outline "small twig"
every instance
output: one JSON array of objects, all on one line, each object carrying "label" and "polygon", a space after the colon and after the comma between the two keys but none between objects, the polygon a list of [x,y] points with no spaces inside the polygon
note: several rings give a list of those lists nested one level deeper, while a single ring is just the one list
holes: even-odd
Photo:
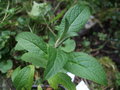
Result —
[{"label": "small twig", "polygon": [[56,11],[60,5],[62,1],[60,1],[56,6],[53,12],[55,13]]},{"label": "small twig", "polygon": [[88,88],[89,86],[88,81],[85,79],[83,79],[83,80],[87,86]]},{"label": "small twig", "polygon": [[32,32],[33,34],[33,31],[29,24],[27,25],[31,33]]},{"label": "small twig", "polygon": [[[5,20],[7,16],[7,12],[6,12],[5,13],[5,14],[1,22],[1,23]],[[6,11],[7,11],[9,8],[10,4],[9,0],[8,0],[8,4],[6,8]]]},{"label": "small twig", "polygon": [[103,30],[104,31],[105,31],[104,27],[100,21],[98,19],[94,18],[95,20]]},{"label": "small twig", "polygon": [[47,27],[50,31],[55,37],[57,36],[50,27],[47,22],[44,16],[42,15],[43,18],[47,26]]}]

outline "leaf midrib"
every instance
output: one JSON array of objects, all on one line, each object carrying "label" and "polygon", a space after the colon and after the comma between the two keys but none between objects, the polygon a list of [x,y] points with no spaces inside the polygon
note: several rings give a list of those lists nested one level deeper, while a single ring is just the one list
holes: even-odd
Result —
[{"label": "leaf midrib", "polygon": [[[35,43],[28,39],[26,39],[22,37],[21,39],[28,41],[31,43],[32,43],[41,50],[45,53],[47,53],[38,46],[40,45],[35,44]],[[18,40],[17,39],[17,41],[18,41]]]},{"label": "leaf midrib", "polygon": [[54,70],[52,71],[55,71],[53,67],[54,67],[56,58],[57,58],[58,52],[57,50],[56,52],[56,56],[54,60],[53,65],[52,67],[47,74],[45,78],[48,77],[49,73],[51,73],[52,68]]},{"label": "leaf midrib", "polygon": [[[83,65],[79,64],[75,62],[70,61],[72,62],[71,63],[82,66],[82,67],[87,68],[90,72],[91,70],[89,68]],[[98,75],[99,79],[100,78],[102,77]],[[93,72],[91,72],[95,74],[94,75],[97,73]],[[95,77],[94,80],[96,81]],[[90,79],[89,78],[89,80],[90,80]],[[91,80],[92,80],[92,79],[91,78]]]},{"label": "leaf midrib", "polygon": [[[86,8],[85,6],[85,8],[81,10],[80,14],[77,15],[77,16],[72,22],[69,26],[70,26],[71,26],[76,19],[77,18],[81,15],[81,14]],[[70,27],[68,28],[68,32],[69,30]]]}]

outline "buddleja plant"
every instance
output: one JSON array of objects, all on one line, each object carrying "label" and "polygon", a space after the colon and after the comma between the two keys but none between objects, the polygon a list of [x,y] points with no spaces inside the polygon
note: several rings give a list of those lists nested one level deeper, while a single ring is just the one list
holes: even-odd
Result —
[{"label": "buddleja plant", "polygon": [[[37,66],[41,67],[45,69],[43,78],[41,79],[46,80],[47,80],[51,87],[55,89],[59,88],[58,87],[58,84],[62,84],[61,85],[68,90],[76,90],[75,85],[71,82],[71,78],[65,73],[70,72],[82,78],[84,78],[95,82],[102,85],[106,85],[107,83],[105,73],[102,67],[97,60],[93,57],[83,52],[74,52],[74,48],[75,44],[73,40],[70,39],[70,37],[77,36],[77,32],[81,31],[80,30],[87,21],[89,18],[91,14],[90,9],[87,5],[76,4],[67,11],[62,20],[60,25],[56,26],[56,30],[58,30],[58,35],[53,39],[55,40],[54,44],[49,43],[45,42],[44,41],[42,38],[30,32],[23,32],[17,35],[16,40],[18,42],[15,48],[17,50],[24,50],[28,51],[26,53],[22,55],[21,59],[26,62],[32,63],[32,65],[29,65],[25,67],[22,69],[21,70],[19,66],[13,73],[12,78],[13,83],[17,90],[30,90],[32,86],[33,82],[34,73],[35,69],[35,66]],[[62,47],[62,43],[66,45],[66,47]],[[51,42],[51,37],[50,40]]]}]

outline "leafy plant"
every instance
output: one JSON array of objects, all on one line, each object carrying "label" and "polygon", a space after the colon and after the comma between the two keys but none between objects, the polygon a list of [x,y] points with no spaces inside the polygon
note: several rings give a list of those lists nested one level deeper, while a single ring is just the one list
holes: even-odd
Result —
[{"label": "leafy plant", "polygon": [[98,36],[100,40],[105,40],[107,36],[106,34],[102,33],[98,33]]},{"label": "leafy plant", "polygon": [[13,83],[17,90],[24,90],[28,89],[26,90],[31,90],[32,82],[33,82],[34,70],[34,66],[32,65],[28,65],[30,66],[25,67],[22,69],[21,70],[19,66],[14,72],[12,76],[12,79]]},{"label": "leafy plant", "polygon": [[44,22],[45,17],[44,19],[45,15],[47,18],[49,16],[48,13],[51,9],[51,6],[47,3],[40,3],[42,4],[37,3],[34,1],[33,3],[32,10],[29,12],[28,13],[31,18],[35,20],[41,22],[39,23],[44,23],[45,21]]},{"label": "leafy plant", "polygon": [[[50,85],[55,89],[57,89],[59,84],[63,85],[66,89],[71,90],[75,90],[75,86],[71,81],[70,77],[65,73],[70,72],[78,76],[86,79],[91,80],[97,83],[102,85],[106,85],[107,83],[106,76],[104,71],[102,67],[97,60],[93,57],[85,53],[81,52],[74,52],[75,44],[73,44],[75,42],[70,39],[70,38],[77,35],[77,32],[82,28],[89,18],[91,14],[90,8],[86,5],[83,5],[78,3],[69,9],[64,16],[62,20],[60,25],[56,26],[56,28],[58,31],[58,35],[54,36],[54,40],[55,40],[54,44],[50,44],[44,41],[43,38],[36,35],[31,32],[23,32],[17,35],[16,40],[18,42],[15,48],[17,50],[24,50],[27,52],[21,56],[21,59],[26,62],[33,64],[34,65],[27,66],[21,70],[18,68],[15,70],[12,76],[12,79],[15,87],[19,90],[23,89],[28,88],[28,90],[31,88],[33,80],[34,69],[33,67],[35,66],[44,68],[44,73],[43,78],[41,77],[43,81],[47,80]],[[71,41],[73,45],[69,44],[71,43]],[[65,47],[62,46],[66,45],[65,46]]]},{"label": "leafy plant", "polygon": [[0,32],[0,71],[3,73],[5,73],[12,68],[13,63],[12,62],[10,59],[10,53],[9,55],[11,48],[10,44],[11,40],[11,36],[15,35],[15,32],[11,32],[6,30],[7,31],[4,31]]},{"label": "leafy plant", "polygon": [[120,73],[116,73],[116,84],[119,88],[120,86]]},{"label": "leafy plant", "polygon": [[8,61],[1,61],[0,64],[0,71],[3,73],[5,73],[12,68],[12,64],[13,65],[11,60],[6,60]]}]

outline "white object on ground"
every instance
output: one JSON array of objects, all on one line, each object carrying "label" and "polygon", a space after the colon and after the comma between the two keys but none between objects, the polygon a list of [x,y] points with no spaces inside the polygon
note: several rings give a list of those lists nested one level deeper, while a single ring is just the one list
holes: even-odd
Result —
[{"label": "white object on ground", "polygon": [[82,81],[76,86],[76,90],[90,90],[87,86],[84,81]]},{"label": "white object on ground", "polygon": [[72,77],[71,78],[72,83],[73,82],[75,77],[75,75],[69,72],[67,72],[68,76]]},{"label": "white object on ground", "polygon": [[89,29],[95,25],[97,23],[94,16],[91,16],[90,18],[85,25],[85,29]]},{"label": "white object on ground", "polygon": [[[76,90],[90,90],[87,86],[83,80],[76,86]],[[67,72],[68,76],[72,77],[71,78],[72,83],[73,82],[75,77],[75,75],[69,72]]]}]

